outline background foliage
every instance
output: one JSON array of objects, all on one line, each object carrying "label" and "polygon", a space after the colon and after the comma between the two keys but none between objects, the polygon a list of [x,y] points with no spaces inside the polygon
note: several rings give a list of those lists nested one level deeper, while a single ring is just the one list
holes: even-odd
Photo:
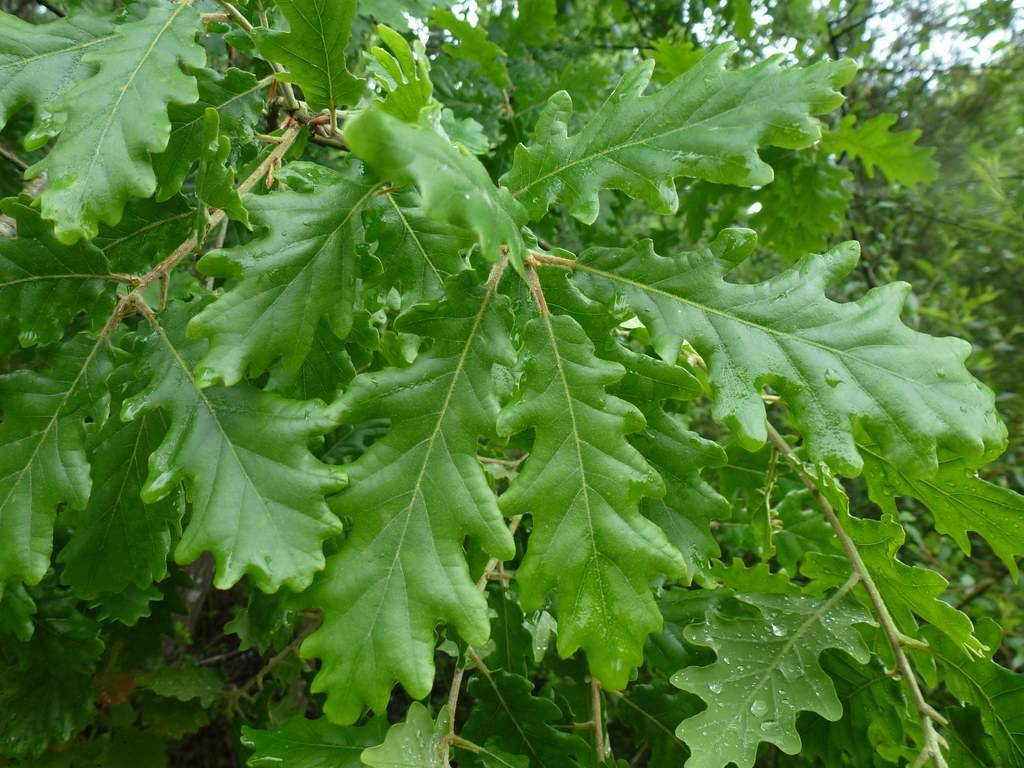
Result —
[{"label": "background foliage", "polygon": [[[0,0],[0,496],[0,763],[15,766],[589,766],[815,766],[920,766],[937,723],[949,766],[1024,766],[1024,606],[1016,572],[1024,548],[1021,368],[1024,234],[1024,8],[1015,1],[550,0],[483,3],[292,0],[194,3]],[[749,326],[721,346],[769,380],[768,415],[784,432],[804,436],[798,460],[764,440],[760,392],[723,372],[708,329],[634,287],[649,281],[696,305],[743,307],[753,323],[846,324],[854,346],[890,344],[889,371],[934,376],[945,401],[867,382],[901,428],[984,434],[974,447],[929,436],[896,451],[889,426],[839,440],[828,416],[861,408],[838,366],[822,357],[779,360]],[[821,507],[849,532],[889,607],[931,715],[925,716],[870,608]],[[898,332],[850,313],[868,290],[900,280],[912,284]],[[968,369],[991,388],[1012,440],[1005,453],[959,369],[959,348],[912,332],[969,340]],[[538,254],[548,260],[538,284],[553,314],[537,313],[529,286],[511,274]],[[573,435],[591,473],[567,474],[564,447]],[[802,366],[825,374],[810,395],[791,384]],[[596,582],[615,594],[607,604],[551,597],[594,593]],[[580,544],[584,520],[576,499],[588,501],[593,557]],[[665,132],[712,110],[711,127]],[[626,275],[635,286],[611,290],[600,273]],[[620,575],[602,559],[606,552],[634,567]],[[850,504],[822,459],[844,474]],[[639,135],[658,155],[624,146]]]}]

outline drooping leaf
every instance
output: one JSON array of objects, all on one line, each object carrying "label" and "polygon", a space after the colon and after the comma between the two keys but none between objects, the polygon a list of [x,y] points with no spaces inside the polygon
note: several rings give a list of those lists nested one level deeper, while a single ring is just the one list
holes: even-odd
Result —
[{"label": "drooping leaf", "polygon": [[360,756],[364,749],[377,745],[384,739],[387,723],[385,718],[373,718],[368,724],[359,727],[335,725],[325,718],[312,720],[299,715],[289,719],[281,726],[272,730],[259,730],[246,726],[242,728],[241,742],[253,751],[246,764],[252,768],[271,766],[290,768],[363,768]]},{"label": "drooping leaf", "polygon": [[[840,485],[824,466],[819,465],[816,477],[818,487],[831,503],[842,526],[854,542],[900,630],[910,636],[918,636],[915,615],[944,633],[969,655],[981,656],[985,646],[975,635],[972,623],[967,615],[941,599],[949,583],[939,572],[929,568],[904,564],[897,556],[907,538],[902,525],[890,515],[884,514],[877,520],[855,517],[849,513],[849,502]],[[812,553],[807,556],[802,572],[812,579],[821,576],[834,582],[845,578],[850,566],[843,556]]]},{"label": "drooping leaf", "polygon": [[800,752],[801,741],[795,725],[799,711],[812,711],[833,722],[842,716],[843,709],[830,678],[821,667],[819,656],[829,648],[839,649],[865,664],[870,655],[853,625],[871,622],[870,616],[856,603],[845,598],[845,589],[825,600],[804,596],[742,595],[737,598],[756,613],[732,615],[712,608],[704,625],[690,627],[686,632],[687,640],[713,648],[719,659],[709,667],[689,667],[672,676],[672,683],[705,699],[707,709],[681,723],[676,733],[692,751],[685,768],[723,768],[733,761],[739,768],[752,768],[760,741],[773,743],[788,755]]},{"label": "drooping leaf", "polygon": [[153,156],[152,163],[157,179],[156,200],[162,202],[177,193],[201,154],[204,141],[204,117],[206,109],[213,109],[218,113],[220,134],[231,138],[240,139],[251,137],[262,107],[261,91],[266,86],[249,72],[230,67],[223,75],[206,67],[195,72],[199,98],[194,104],[171,104],[168,111],[171,130],[166,150]]},{"label": "drooping leaf", "polygon": [[710,530],[710,521],[729,519],[731,512],[729,503],[701,478],[701,468],[719,466],[727,462],[725,452],[715,443],[704,439],[684,427],[677,418],[659,410],[648,416],[646,429],[630,440],[664,480],[667,492],[660,498],[646,498],[641,505],[641,512],[664,531],[670,542],[682,554],[686,568],[681,580],[688,583],[694,579],[703,582],[708,582],[709,561],[719,556],[720,550]]},{"label": "drooping leaf", "polygon": [[679,204],[673,179],[683,176],[742,186],[765,185],[773,180],[773,170],[758,155],[759,148],[771,145],[794,150],[808,146],[820,137],[819,123],[811,116],[834,110],[843,100],[837,89],[851,80],[856,69],[852,61],[823,62],[804,69],[782,69],[779,58],[770,58],[746,70],[725,70],[724,63],[735,48],[726,44],[709,51],[698,63],[655,93],[643,97],[655,63],[650,60],[627,73],[612,94],[577,135],[568,135],[573,102],[565,90],[552,96],[536,124],[531,146],[517,146],[514,165],[501,181],[537,220],[555,203],[565,203],[574,217],[591,224],[599,213],[598,191],[611,188],[648,202],[657,213],[673,213]]},{"label": "drooping leaf", "polygon": [[[528,757],[531,768],[557,768],[592,764],[593,747],[580,736],[555,727],[564,720],[562,711],[554,701],[533,694],[533,684],[526,678],[503,671],[495,671],[488,674],[475,675],[469,682],[468,691],[476,704],[461,731],[465,738],[477,744],[490,743],[510,753]],[[470,766],[482,762],[480,755],[469,758]]]},{"label": "drooping leaf", "polygon": [[888,674],[879,663],[863,665],[840,653],[826,653],[822,658],[822,665],[836,686],[838,696],[843,705],[843,718],[832,723],[808,712],[802,713],[798,722],[803,748],[800,752],[810,760],[818,759],[823,765],[841,765],[853,768],[891,768],[900,764],[901,758],[911,765],[921,751],[914,741],[920,741],[920,725],[905,692],[905,685]]},{"label": "drooping leaf", "polygon": [[201,149],[195,183],[195,192],[199,205],[195,225],[195,234],[198,242],[202,239],[208,224],[207,206],[222,210],[230,219],[249,227],[248,213],[235,186],[235,172],[230,163],[231,145],[230,139],[220,133],[220,116],[216,109],[210,107],[205,110],[202,127],[204,144]]},{"label": "drooping leaf", "polygon": [[24,347],[59,341],[71,320],[81,311],[101,313],[113,303],[114,283],[105,278],[110,274],[110,266],[104,254],[92,244],[62,245],[54,235],[51,226],[40,218],[39,213],[20,200],[10,199],[0,202],[0,210],[17,221],[17,238],[0,238],[0,351],[9,352],[5,347],[16,339]]},{"label": "drooping leaf", "polygon": [[89,497],[91,482],[85,442],[85,421],[104,422],[109,409],[109,396],[104,383],[112,368],[105,340],[81,334],[62,345],[42,373],[23,368],[0,377],[0,404],[5,418],[0,427],[0,584],[15,576],[32,585],[40,581],[49,567],[53,541],[53,527],[58,505],[65,504],[74,509],[83,509]]},{"label": "drooping leaf", "polygon": [[443,707],[435,723],[428,709],[418,702],[412,702],[404,721],[389,728],[384,743],[362,751],[361,761],[372,768],[407,768],[412,765],[421,768],[448,768],[442,743],[448,734],[449,718],[447,707]]},{"label": "drooping leaf", "polygon": [[762,387],[769,384],[783,397],[804,437],[810,457],[828,462],[845,474],[858,474],[863,462],[855,444],[855,431],[862,430],[874,440],[885,457],[903,470],[924,474],[936,471],[939,447],[977,463],[1000,453],[1005,441],[1005,429],[995,413],[992,393],[970,375],[963,363],[971,347],[959,339],[931,337],[906,327],[899,318],[909,286],[897,283],[873,289],[856,302],[839,303],[826,298],[825,290],[855,267],[859,251],[855,243],[846,243],[824,254],[807,256],[782,274],[758,284],[726,283],[724,275],[751,252],[754,234],[747,230],[724,230],[707,250],[681,254],[674,258],[657,256],[649,240],[627,249],[597,248],[587,251],[573,267],[583,292],[608,305],[621,294],[650,330],[655,349],[664,360],[675,361],[683,341],[689,341],[707,362],[715,418],[726,423],[748,450],[762,445],[766,434]]},{"label": "drooping leaf", "polygon": [[320,402],[299,403],[246,386],[200,388],[192,367],[208,351],[206,341],[186,341],[183,326],[192,307],[176,301],[160,317],[161,326],[152,330],[145,341],[149,383],[146,389],[125,401],[121,417],[132,421],[160,408],[171,425],[161,444],[150,456],[148,478],[142,490],[142,500],[150,505],[174,493],[183,481],[188,487],[193,506],[189,522],[174,553],[176,561],[187,564],[208,549],[218,561],[214,585],[225,590],[248,573],[257,587],[271,593],[283,585],[301,591],[324,564],[321,542],[339,532],[340,526],[323,499],[345,485],[343,472],[318,462],[308,450],[309,441],[331,429]]},{"label": "drooping leaf", "polygon": [[[1011,670],[987,658],[966,658],[957,646],[940,633],[926,629],[924,633],[939,664],[941,677],[952,693],[959,701],[968,703],[978,708],[986,732],[990,736],[1000,764],[1012,768],[1021,768],[1024,764],[1024,675]],[[996,649],[1001,645],[1002,633],[998,625],[987,617],[978,622],[978,635],[989,648]]]},{"label": "drooping leaf", "polygon": [[304,600],[324,610],[324,625],[303,643],[302,655],[324,659],[312,690],[329,692],[325,711],[335,722],[354,722],[366,706],[384,712],[393,683],[398,680],[414,699],[427,695],[433,683],[434,628],[440,618],[451,623],[466,641],[481,646],[490,634],[486,602],[469,573],[462,541],[468,533],[489,554],[509,559],[515,549],[477,456],[478,438],[493,434],[498,408],[494,367],[511,365],[515,357],[510,343],[504,300],[497,296],[495,276],[485,288],[475,285],[468,273],[450,280],[447,300],[436,306],[419,305],[401,318],[399,329],[434,338],[433,346],[408,367],[387,369],[359,376],[330,410],[339,423],[357,424],[382,415],[390,419],[391,430],[346,468],[351,487],[331,499],[332,510],[352,523],[348,537]]},{"label": "drooping leaf", "polygon": [[974,531],[981,535],[1005,565],[1014,579],[1019,578],[1016,558],[1024,554],[1024,497],[1007,488],[984,481],[961,460],[941,460],[937,473],[932,477],[916,478],[905,474],[863,445],[861,449],[866,458],[865,474],[871,499],[897,520],[899,515],[893,496],[910,496],[919,500],[931,511],[937,531],[951,536],[966,554],[972,552],[968,532]]},{"label": "drooping leaf", "polygon": [[257,44],[261,54],[286,66],[289,72],[277,78],[300,85],[305,98],[314,111],[326,110],[332,111],[344,105],[354,105],[362,94],[364,81],[352,75],[347,69],[345,53],[356,8],[356,0],[275,0],[276,4],[289,23],[290,32],[259,29],[256,36]]},{"label": "drooping leaf", "polygon": [[597,359],[592,343],[572,317],[545,315],[527,324],[522,355],[526,367],[518,397],[499,416],[498,433],[510,436],[531,428],[535,435],[530,455],[515,481],[500,499],[506,515],[531,514],[534,522],[527,551],[516,577],[525,611],[536,610],[552,590],[558,591],[558,652],[565,658],[581,647],[586,651],[591,670],[609,689],[624,688],[633,669],[642,662],[643,638],[661,628],[661,619],[649,587],[660,575],[683,576],[686,564],[659,528],[639,514],[640,497],[664,494],[663,481],[625,437],[644,428],[644,417],[634,406],[606,393],[606,387],[621,378],[624,372],[620,365]]},{"label": "drooping leaf", "polygon": [[206,51],[194,41],[200,26],[199,13],[187,3],[154,5],[144,19],[119,25],[115,39],[83,55],[82,62],[97,67],[95,72],[46,106],[53,113],[66,113],[65,123],[57,143],[45,158],[25,172],[29,179],[46,172],[50,181],[41,196],[43,217],[55,222],[57,238],[67,243],[96,236],[99,221],[116,226],[130,197],[149,197],[156,189],[156,179],[149,157],[166,149],[171,127],[167,112],[169,103],[192,103],[198,99],[195,78],[184,73],[180,66],[203,67]]},{"label": "drooping leaf", "polygon": [[525,250],[519,229],[526,221],[525,212],[506,189],[496,187],[482,164],[466,150],[453,144],[432,127],[423,124],[409,125],[379,109],[369,108],[344,124],[345,136],[353,152],[395,183],[415,183],[421,194],[424,211],[434,219],[470,229],[477,235],[484,257],[496,263],[506,251],[514,264],[521,266]]},{"label": "drooping leaf", "polygon": [[834,131],[827,132],[822,138],[823,148],[836,154],[847,153],[857,158],[862,162],[869,178],[873,178],[876,168],[882,172],[890,182],[913,186],[920,183],[929,184],[938,177],[937,166],[931,158],[935,151],[934,147],[917,147],[916,143],[921,134],[921,130],[889,131],[899,118],[895,115],[883,113],[862,122],[860,126],[855,126],[857,118],[852,114],[845,116]]},{"label": "drooping leaf", "polygon": [[0,129],[22,106],[32,105],[34,121],[32,129],[25,139],[26,146],[34,147],[42,145],[49,136],[59,131],[63,124],[63,116],[49,106],[77,83],[90,75],[92,67],[82,59],[86,54],[100,49],[116,38],[117,32],[112,17],[92,11],[82,11],[46,24],[32,24],[12,14],[0,12]]},{"label": "drooping leaf", "polygon": [[361,210],[372,197],[378,186],[353,174],[343,175],[326,170],[315,192],[283,191],[267,195],[249,195],[244,199],[259,235],[245,244],[205,254],[198,267],[208,275],[230,279],[223,294],[189,321],[188,334],[195,338],[210,338],[210,347],[195,371],[201,385],[222,382],[230,387],[248,373],[258,376],[280,357],[287,371],[296,371],[310,350],[318,326],[323,319],[340,339],[346,337],[351,327],[358,267],[357,249]]},{"label": "drooping leaf", "polygon": [[58,562],[63,563],[62,582],[71,586],[77,596],[87,598],[106,592],[119,592],[131,585],[143,588],[165,577],[173,533],[179,528],[184,509],[182,495],[173,493],[153,504],[143,504],[140,494],[146,478],[149,457],[159,444],[169,426],[160,412],[152,412],[128,424],[117,419],[109,419],[92,442],[92,488],[87,505],[80,511],[71,509],[62,516],[62,521],[73,528],[73,535],[58,556]]}]

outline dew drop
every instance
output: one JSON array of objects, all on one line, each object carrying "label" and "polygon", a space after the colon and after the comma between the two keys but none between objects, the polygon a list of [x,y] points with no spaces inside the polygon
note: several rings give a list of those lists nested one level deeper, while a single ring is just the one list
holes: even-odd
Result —
[{"label": "dew drop", "polygon": [[824,372],[824,378],[827,385],[834,388],[839,385],[843,381],[838,372],[831,368],[826,368]]},{"label": "dew drop", "polygon": [[711,693],[717,694],[722,691],[722,685],[720,681],[717,680],[713,680],[708,683],[708,688]]},{"label": "dew drop", "polygon": [[774,636],[779,637],[785,636],[786,632],[785,628],[779,625],[773,623],[771,626],[771,631]]},{"label": "dew drop", "polygon": [[757,699],[752,702],[750,709],[751,714],[757,717],[762,717],[768,712],[768,704],[763,700]]}]

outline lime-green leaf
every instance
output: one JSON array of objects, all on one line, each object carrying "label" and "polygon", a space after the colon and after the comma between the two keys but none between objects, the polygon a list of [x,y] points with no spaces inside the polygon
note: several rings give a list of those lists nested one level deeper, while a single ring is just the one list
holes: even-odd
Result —
[{"label": "lime-green leaf", "polygon": [[259,730],[246,726],[242,727],[242,743],[253,751],[246,764],[252,768],[362,768],[364,764],[359,758],[365,748],[379,744],[385,736],[386,718],[374,718],[367,725],[358,727],[336,725],[324,718],[312,720],[298,714],[274,730]]},{"label": "lime-green leaf", "polygon": [[34,112],[34,125],[24,142],[29,146],[39,146],[63,126],[63,115],[53,113],[49,105],[79,81],[88,77],[92,68],[81,60],[86,53],[100,49],[115,38],[116,30],[112,18],[91,12],[80,12],[48,24],[34,25],[8,13],[0,13],[0,128],[4,127],[10,117],[24,105],[32,105]]},{"label": "lime-green leaf", "polygon": [[678,357],[681,343],[687,339],[708,362],[714,417],[726,423],[749,450],[763,444],[766,434],[762,387],[770,384],[784,399],[805,439],[811,458],[826,460],[845,474],[857,474],[863,462],[855,444],[855,430],[862,430],[874,440],[888,460],[904,470],[924,474],[936,471],[939,447],[977,463],[1000,453],[1007,432],[996,415],[991,392],[971,376],[963,364],[971,347],[959,339],[931,337],[904,326],[899,317],[910,286],[899,282],[874,289],[855,302],[839,303],[826,298],[825,291],[854,268],[860,251],[855,243],[846,243],[824,254],[808,256],[778,276],[756,284],[725,282],[725,273],[751,252],[754,234],[747,230],[724,230],[707,250],[683,253],[674,258],[657,256],[649,240],[628,249],[598,248],[586,252],[574,268],[583,291],[609,306],[620,293],[649,328],[657,354],[671,362]]},{"label": "lime-green leaf", "polygon": [[[579,736],[555,727],[565,719],[558,705],[551,699],[533,695],[533,683],[526,678],[503,671],[474,676],[467,687],[475,704],[470,716],[461,732],[465,738],[477,744],[493,744],[506,752],[527,756],[531,768],[563,768],[592,764],[592,746]],[[468,763],[475,766],[484,756],[478,755]]]},{"label": "lime-green leaf", "polygon": [[662,528],[669,540],[683,556],[686,567],[682,580],[688,582],[695,578],[704,583],[708,582],[709,561],[720,555],[719,547],[711,533],[710,521],[729,519],[731,512],[729,503],[701,478],[701,468],[720,466],[728,461],[725,452],[715,443],[704,439],[684,427],[677,418],[659,410],[648,416],[647,429],[630,440],[665,481],[666,491],[664,497],[643,499],[641,510],[644,515]]},{"label": "lime-green leaf", "polygon": [[387,93],[381,103],[382,110],[406,122],[416,123],[423,108],[432,102],[433,85],[430,79],[430,66],[424,45],[419,39],[414,40],[412,48],[400,34],[383,25],[378,25],[378,33],[391,52],[375,45],[371,51],[377,63],[386,76],[381,85]]},{"label": "lime-green leaf", "polygon": [[649,96],[643,96],[655,62],[649,61],[631,71],[578,134],[568,135],[573,101],[564,90],[552,96],[537,122],[531,146],[517,146],[513,168],[501,180],[526,207],[532,219],[540,218],[554,203],[565,203],[576,218],[591,224],[599,213],[598,191],[613,188],[648,202],[657,213],[674,213],[679,203],[673,179],[682,176],[741,186],[763,185],[773,181],[773,170],[758,156],[759,147],[776,146],[791,149],[806,147],[820,137],[820,126],[812,116],[834,110],[843,100],[837,89],[851,80],[856,69],[852,61],[823,62],[804,69],[783,69],[777,56],[745,70],[725,70],[724,65],[734,46],[724,45],[714,49],[674,81]]},{"label": "lime-green leaf", "polygon": [[149,456],[158,445],[168,426],[161,413],[155,411],[128,424],[111,418],[95,437],[92,459],[92,491],[84,511],[70,510],[62,516],[62,521],[72,527],[73,534],[57,559],[65,565],[60,578],[80,597],[93,597],[103,592],[118,592],[133,584],[141,588],[165,577],[173,533],[179,529],[183,511],[183,496],[175,493],[153,504],[143,504],[140,495],[146,476]]},{"label": "lime-green leaf", "polygon": [[443,743],[448,736],[449,718],[447,707],[443,707],[435,723],[428,709],[418,702],[413,702],[407,713],[405,721],[390,727],[383,744],[362,751],[361,759],[364,764],[373,768],[448,768]]},{"label": "lime-green leaf", "polygon": [[39,583],[49,567],[53,541],[53,527],[57,505],[65,504],[75,509],[83,509],[88,501],[91,486],[85,442],[85,420],[102,423],[108,414],[110,397],[104,385],[111,368],[106,342],[82,334],[63,345],[43,371],[21,370],[0,377],[0,403],[4,416],[0,431],[0,584],[15,576],[31,584]]},{"label": "lime-green leaf", "polygon": [[493,434],[498,408],[494,368],[514,362],[504,300],[495,295],[495,279],[485,288],[475,285],[467,272],[449,283],[448,300],[436,307],[421,304],[403,317],[398,329],[434,338],[433,346],[408,368],[386,369],[358,377],[331,410],[341,423],[356,424],[378,417],[389,417],[392,429],[346,468],[351,487],[331,499],[333,511],[352,522],[349,536],[305,598],[324,612],[324,625],[303,643],[302,654],[324,659],[312,690],[329,692],[325,712],[337,722],[353,722],[366,706],[384,712],[393,683],[398,680],[415,699],[428,695],[433,683],[434,628],[440,618],[451,623],[468,642],[481,646],[489,637],[486,600],[471,579],[462,542],[468,533],[491,555],[511,558],[515,549],[476,453],[479,438]]},{"label": "lime-green leaf", "polygon": [[244,199],[259,235],[246,244],[205,254],[198,267],[206,274],[230,279],[222,296],[190,320],[188,331],[191,337],[211,339],[210,348],[195,370],[202,385],[221,382],[231,386],[248,373],[259,376],[279,357],[287,370],[296,371],[309,352],[319,323],[324,319],[339,338],[345,338],[351,328],[358,264],[356,249],[360,227],[360,210],[372,198],[376,186],[364,180],[331,172],[313,192],[286,191],[265,195],[249,195]]},{"label": "lime-green leaf", "polygon": [[865,664],[870,656],[853,624],[871,622],[870,616],[856,603],[844,598],[845,590],[839,590],[825,601],[806,596],[742,595],[738,599],[748,607],[745,613],[730,616],[720,608],[711,609],[703,626],[692,626],[685,632],[688,641],[713,648],[719,659],[709,667],[689,667],[674,675],[672,683],[705,699],[707,709],[681,723],[676,733],[692,751],[685,768],[722,768],[732,762],[740,768],[753,768],[759,742],[771,742],[788,755],[800,752],[801,742],[795,726],[799,711],[812,711],[833,722],[842,716],[843,709],[832,682],[820,665],[819,656],[828,649],[839,649]]},{"label": "lime-green leaf", "polygon": [[356,0],[274,0],[289,23],[290,31],[286,32],[258,29],[256,37],[258,48],[263,55],[288,67],[289,73],[278,78],[300,85],[309,105],[315,110],[334,110],[344,105],[354,105],[362,94],[364,81],[352,75],[347,69],[345,54],[356,9]]},{"label": "lime-green leaf", "polygon": [[184,327],[189,305],[174,303],[161,317],[162,324],[145,339],[150,382],[146,389],[124,402],[122,417],[134,420],[157,408],[165,412],[171,425],[162,443],[150,456],[148,479],[142,491],[143,502],[153,503],[175,492],[183,480],[189,486],[192,503],[191,519],[174,554],[179,562],[188,563],[208,549],[218,561],[215,585],[227,589],[248,573],[258,588],[271,593],[283,585],[300,591],[323,566],[322,541],[338,533],[341,527],[323,499],[344,485],[343,473],[317,461],[309,451],[308,442],[331,429],[320,402],[298,403],[245,386],[201,389],[191,368],[206,351],[207,343],[184,340]]},{"label": "lime-green leaf", "polygon": [[856,116],[851,114],[844,117],[837,128],[822,137],[823,148],[836,154],[846,153],[859,159],[863,164],[869,178],[873,178],[877,167],[890,182],[913,186],[920,183],[928,184],[938,177],[937,167],[931,157],[935,153],[935,148],[915,146],[921,134],[921,130],[889,131],[899,118],[892,114],[879,114],[855,127]]},{"label": "lime-green leaf", "polygon": [[422,196],[424,209],[432,218],[468,228],[477,235],[485,257],[496,263],[506,251],[515,265],[521,265],[525,251],[519,227],[526,222],[525,212],[505,188],[496,188],[483,164],[466,150],[453,144],[433,128],[425,124],[410,125],[377,109],[368,109],[345,124],[345,135],[354,153],[396,183],[416,183]]},{"label": "lime-green leaf", "polygon": [[194,41],[200,26],[199,13],[186,3],[155,5],[144,19],[119,25],[116,38],[82,56],[82,62],[96,66],[96,72],[46,106],[51,112],[67,114],[64,128],[53,150],[25,173],[31,179],[46,171],[50,182],[42,194],[42,216],[56,222],[57,237],[67,242],[96,236],[99,222],[116,225],[129,198],[152,196],[157,186],[149,155],[166,149],[171,127],[167,113],[168,103],[194,103],[198,98],[195,78],[182,73],[181,65],[200,68],[205,62],[205,50]]},{"label": "lime-green leaf", "polygon": [[247,71],[230,68],[222,75],[210,69],[204,68],[195,72],[200,100],[189,105],[172,104],[167,112],[172,126],[166,150],[151,159],[157,179],[156,199],[163,202],[177,193],[202,152],[204,142],[203,125],[205,109],[214,109],[220,117],[220,134],[233,138],[250,138],[264,103],[260,93],[266,84]]},{"label": "lime-green leaf", "polygon": [[23,347],[59,341],[68,323],[81,311],[101,313],[112,304],[115,284],[105,277],[110,273],[109,262],[100,250],[87,242],[68,247],[58,241],[48,223],[42,221],[37,211],[17,200],[9,199],[0,203],[0,211],[17,220],[17,238],[0,238],[0,340],[0,351],[7,352],[7,342],[17,340]]},{"label": "lime-green leaf", "polygon": [[518,396],[499,416],[498,432],[509,436],[531,428],[535,435],[529,459],[500,502],[506,515],[532,514],[533,528],[526,555],[517,573],[524,611],[536,610],[552,590],[558,590],[558,652],[565,657],[584,647],[593,673],[609,688],[624,688],[634,668],[641,663],[644,637],[661,629],[661,619],[649,587],[661,575],[683,576],[685,563],[659,528],[639,514],[640,497],[664,494],[663,481],[625,437],[644,428],[644,417],[634,406],[606,393],[606,388],[623,377],[622,366],[596,358],[592,343],[572,317],[545,315],[527,324],[522,356],[526,368]]},{"label": "lime-green leaf", "polygon": [[937,472],[933,477],[917,478],[902,473],[868,448],[861,446],[866,457],[865,473],[871,498],[894,518],[899,519],[893,496],[911,496],[923,503],[931,511],[937,531],[952,536],[965,554],[972,552],[968,532],[975,531],[984,538],[995,553],[1004,563],[1015,580],[1019,576],[1016,558],[1024,553],[1024,497],[1007,488],[984,481],[961,460],[951,459],[941,461]]}]

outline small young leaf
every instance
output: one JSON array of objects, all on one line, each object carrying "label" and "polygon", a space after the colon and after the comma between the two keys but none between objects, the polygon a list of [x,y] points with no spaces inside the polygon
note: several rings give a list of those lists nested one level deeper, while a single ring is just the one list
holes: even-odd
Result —
[{"label": "small young leaf", "polygon": [[442,708],[435,723],[432,719],[429,710],[418,702],[413,702],[407,713],[405,721],[390,728],[383,743],[362,751],[361,761],[372,768],[407,768],[412,765],[418,768],[447,768],[447,762],[443,756],[442,742],[448,736],[449,718],[447,707]]},{"label": "small young leaf", "polygon": [[484,257],[495,263],[507,252],[515,266],[522,266],[525,249],[519,229],[526,221],[525,212],[506,189],[496,187],[482,164],[466,150],[453,144],[433,128],[424,124],[410,125],[378,109],[369,108],[345,124],[345,135],[354,153],[395,183],[415,183],[419,188],[426,213],[437,220],[468,228],[478,236]]}]

